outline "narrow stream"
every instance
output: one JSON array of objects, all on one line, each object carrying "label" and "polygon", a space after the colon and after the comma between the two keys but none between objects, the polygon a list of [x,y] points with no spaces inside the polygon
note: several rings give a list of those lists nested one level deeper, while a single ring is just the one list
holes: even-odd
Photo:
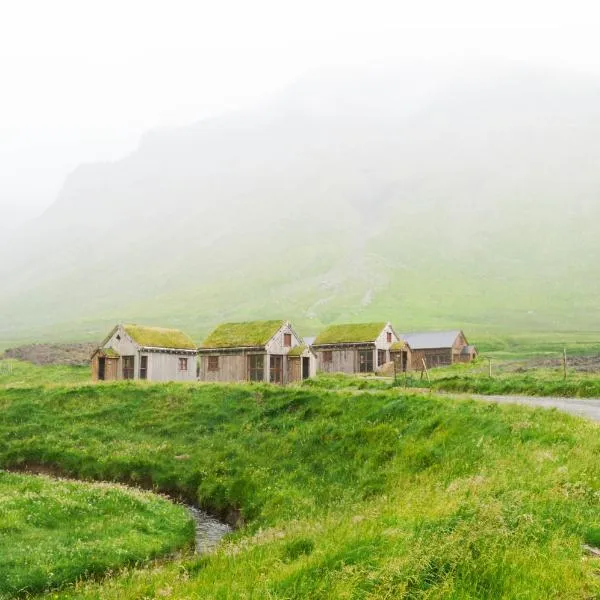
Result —
[{"label": "narrow stream", "polygon": [[195,550],[197,554],[204,554],[209,553],[215,549],[222,538],[233,529],[228,525],[219,521],[210,515],[193,506],[187,505],[186,508],[194,520],[195,526]]},{"label": "narrow stream", "polygon": [[[228,533],[234,530],[232,527],[222,522],[205,512],[191,505],[184,504],[184,506],[194,521],[195,529],[195,552],[200,555],[209,553],[215,550],[221,539]],[[58,468],[42,465],[30,465],[19,468],[0,468],[0,470],[32,476],[40,475],[54,479],[58,481],[69,481],[92,484],[102,482],[90,480],[82,480],[68,477],[63,475]],[[122,487],[134,489],[140,489],[118,482],[108,482]],[[164,496],[168,499],[173,502],[173,499]],[[151,492],[151,490],[144,490]]]}]

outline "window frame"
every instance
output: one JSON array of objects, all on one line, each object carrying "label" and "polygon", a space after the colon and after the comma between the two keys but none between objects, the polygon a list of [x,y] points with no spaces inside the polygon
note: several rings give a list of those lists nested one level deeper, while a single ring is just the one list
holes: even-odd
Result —
[{"label": "window frame", "polygon": [[148,370],[148,356],[146,355],[142,355],[141,357],[140,355],[139,375],[139,379],[143,380],[147,380]]},{"label": "window frame", "polygon": [[211,355],[207,357],[207,371],[210,372],[218,372],[219,370],[219,356],[217,355]]},{"label": "window frame", "polygon": [[324,365],[325,363],[329,364],[333,362],[333,351],[331,350],[324,350],[322,353],[322,358]]},{"label": "window frame", "polygon": [[127,355],[122,357],[122,377],[124,380],[135,379],[135,355]]},{"label": "window frame", "polygon": [[284,333],[283,336],[283,347],[287,348],[291,348],[292,344],[292,334],[290,333]]},{"label": "window frame", "polygon": [[377,354],[377,366],[379,367],[383,366],[386,362],[387,354],[386,350],[382,349],[378,349]]},{"label": "window frame", "polygon": [[386,335],[386,337],[387,343],[391,344],[392,342],[392,332],[388,331]]},{"label": "window frame", "polygon": [[359,350],[357,355],[358,361],[359,373],[374,373],[374,364],[373,362],[374,358],[374,354],[373,350],[370,349],[366,350]]},{"label": "window frame", "polygon": [[187,373],[188,371],[188,357],[178,357],[178,372],[181,373]]},{"label": "window frame", "polygon": [[270,354],[269,357],[269,382],[275,384],[283,384],[283,355]]},{"label": "window frame", "polygon": [[249,354],[248,357],[248,380],[252,382],[264,382],[264,354]]}]

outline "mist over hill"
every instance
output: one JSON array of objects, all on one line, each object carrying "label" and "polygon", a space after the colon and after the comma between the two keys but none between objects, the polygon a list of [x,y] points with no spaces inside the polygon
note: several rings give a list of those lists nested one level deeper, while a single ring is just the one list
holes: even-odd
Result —
[{"label": "mist over hill", "polygon": [[399,328],[462,326],[477,332],[560,331],[600,331],[598,258],[600,248],[600,80],[585,75],[506,64],[491,64],[450,69],[420,68],[326,73],[304,78],[259,108],[224,115],[182,128],[147,133],[134,153],[117,162],[81,166],[68,178],[57,200],[41,217],[4,236],[1,250],[0,340],[49,337],[100,338],[108,325],[123,320],[182,326],[198,337],[223,319],[281,317],[292,318],[306,335],[333,321],[390,317]]}]

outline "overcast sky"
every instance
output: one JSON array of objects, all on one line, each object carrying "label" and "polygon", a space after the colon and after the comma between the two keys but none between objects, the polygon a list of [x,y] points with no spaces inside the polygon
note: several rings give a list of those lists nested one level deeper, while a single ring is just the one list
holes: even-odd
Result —
[{"label": "overcast sky", "polygon": [[496,3],[477,0],[400,1],[304,0],[300,1],[268,0],[155,1],[151,0],[0,0],[0,221],[11,213],[23,218],[36,214],[54,200],[66,175],[80,163],[117,159],[134,149],[141,134],[151,128],[183,124],[259,101],[306,73],[321,68],[419,60],[457,61],[466,58],[506,58],[600,73],[599,14],[593,2],[505,0]]}]

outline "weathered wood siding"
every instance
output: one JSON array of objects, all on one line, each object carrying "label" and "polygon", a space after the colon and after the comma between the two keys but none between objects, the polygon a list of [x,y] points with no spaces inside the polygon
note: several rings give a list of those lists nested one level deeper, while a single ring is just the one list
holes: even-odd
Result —
[{"label": "weathered wood siding", "polygon": [[[196,379],[196,355],[195,351],[183,352],[176,352],[148,350],[141,351],[139,347],[126,332],[123,327],[118,326],[103,347],[107,349],[112,347],[121,357],[117,359],[106,358],[105,380],[123,379],[123,356],[133,356],[133,379],[140,379],[140,356],[148,356],[147,369],[147,379],[154,381],[192,381]],[[97,354],[92,361],[92,378],[98,380],[98,358]],[[179,358],[187,358],[187,371],[179,371]]]},{"label": "weathered wood siding", "polygon": [[288,364],[287,373],[287,380],[289,383],[303,380],[303,368],[304,360],[309,360],[308,377],[315,377],[317,370],[317,359],[315,354],[308,348],[306,348],[301,356],[287,357]]},{"label": "weathered wood siding", "polygon": [[[343,373],[350,374],[358,372],[358,353],[355,347],[330,349],[332,360],[328,362],[324,361],[323,356],[328,350],[316,349],[318,366],[320,371],[332,373]],[[376,352],[373,348],[374,360],[376,360],[375,353]]]},{"label": "weathered wood siding", "polygon": [[[263,382],[270,382],[270,358],[273,354],[282,356],[282,379],[284,384],[291,381],[291,373],[287,355],[291,349],[303,344],[303,340],[297,335],[289,323],[285,323],[267,343],[263,351],[241,349],[237,350],[217,349],[213,352],[201,352],[199,360],[199,379],[203,381],[228,382],[249,381],[249,355],[264,354],[264,363]],[[213,371],[208,370],[209,356],[218,356],[218,369]],[[284,334],[291,334],[291,346],[284,346]],[[313,354],[312,374],[316,373],[315,359]]]},{"label": "weathered wood siding", "polygon": [[[196,354],[191,352],[189,353],[177,353],[154,351],[141,351],[136,357],[136,366],[135,379],[139,379],[139,365],[140,363],[139,356],[148,356],[148,366],[147,379],[153,381],[192,381],[196,380]],[[187,358],[187,371],[179,370],[179,358]]]},{"label": "weathered wood siding", "polygon": [[443,366],[451,365],[453,360],[453,352],[451,348],[439,348],[435,349],[430,349],[412,350],[411,367],[414,370],[422,370],[423,367],[422,360],[424,358],[428,369]]},{"label": "weathered wood siding", "polygon": [[[244,351],[240,351],[235,353],[211,353],[210,356],[217,356],[219,361],[217,370],[213,371],[208,371],[208,361],[209,355],[205,354],[201,354],[199,360],[200,370],[199,379],[203,381],[216,382],[233,382],[246,381],[248,378],[248,357],[250,353]],[[255,352],[252,354],[260,354],[260,352]]]}]

